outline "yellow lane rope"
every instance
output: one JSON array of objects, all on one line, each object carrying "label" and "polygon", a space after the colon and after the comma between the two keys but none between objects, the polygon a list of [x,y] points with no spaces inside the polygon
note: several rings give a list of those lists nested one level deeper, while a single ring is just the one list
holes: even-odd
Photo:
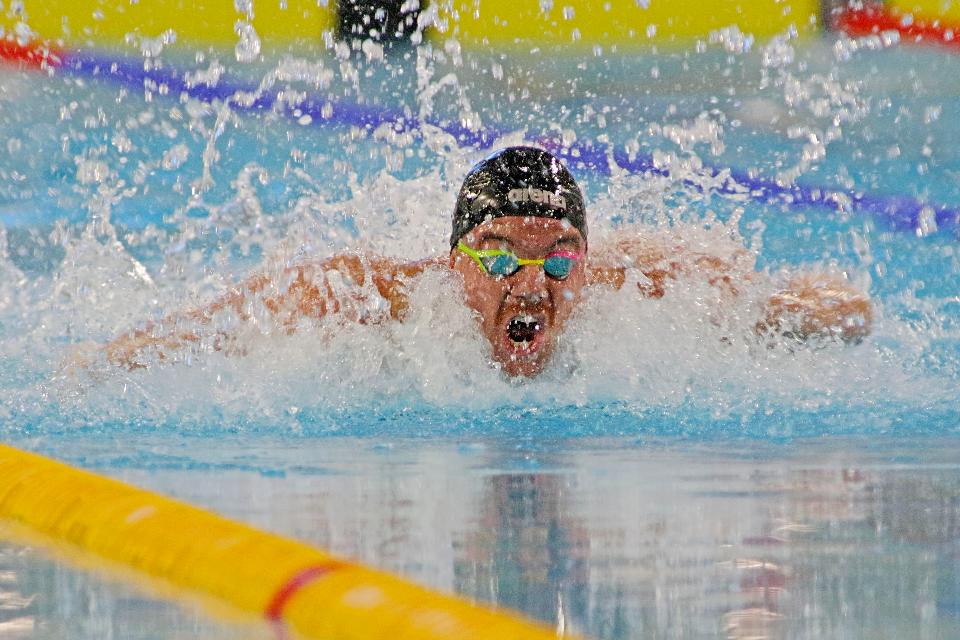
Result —
[{"label": "yellow lane rope", "polygon": [[425,589],[388,574],[345,561],[316,548],[244,525],[183,503],[31,453],[0,444],[0,519],[96,556],[108,563],[127,567],[175,587],[206,595],[244,612],[255,614],[304,638],[373,639],[407,640],[540,639],[557,638],[551,630],[510,615]]}]

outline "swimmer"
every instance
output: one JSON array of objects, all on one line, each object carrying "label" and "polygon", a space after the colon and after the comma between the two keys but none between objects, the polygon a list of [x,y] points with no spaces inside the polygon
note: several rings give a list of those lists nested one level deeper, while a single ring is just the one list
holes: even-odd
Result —
[{"label": "swimmer", "polygon": [[[346,320],[364,323],[403,321],[408,313],[410,286],[425,269],[450,269],[462,279],[466,305],[473,311],[481,333],[490,344],[492,361],[509,377],[535,377],[546,367],[566,324],[589,287],[636,287],[639,295],[653,299],[671,295],[671,284],[682,276],[701,276],[724,296],[737,297],[744,278],[726,259],[636,238],[622,238],[604,250],[590,254],[583,193],[566,167],[547,151],[529,147],[511,147],[494,152],[470,170],[463,183],[454,210],[448,257],[406,263],[351,252],[287,267],[282,278],[256,274],[205,307],[173,316],[122,335],[99,350],[110,363],[132,370],[169,359],[169,353],[200,343],[197,326],[210,326],[219,312],[232,312],[242,320],[250,320],[250,302],[258,302],[277,326],[293,332],[306,320],[336,315]],[[869,298],[834,276],[797,276],[769,299],[754,328],[758,336],[783,335],[799,340],[828,339],[856,344],[869,332],[873,314]],[[230,350],[230,335],[218,334],[211,345],[214,350]],[[368,312],[371,295],[381,298],[383,312]]]}]

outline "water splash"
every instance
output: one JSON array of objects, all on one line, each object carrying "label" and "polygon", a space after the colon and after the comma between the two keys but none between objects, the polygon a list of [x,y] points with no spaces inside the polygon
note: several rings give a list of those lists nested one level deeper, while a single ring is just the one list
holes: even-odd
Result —
[{"label": "water splash", "polygon": [[[653,118],[598,99],[573,107],[554,103],[550,89],[570,81],[542,66],[534,72],[495,58],[478,60],[450,39],[441,47],[417,48],[405,65],[367,46],[355,51],[339,43],[321,60],[284,56],[263,74],[255,88],[215,105],[189,101],[170,109],[136,103],[109,114],[109,99],[89,106],[66,94],[62,100],[63,174],[85,217],[80,225],[62,224],[43,241],[46,273],[19,268],[31,259],[22,235],[5,239],[15,250],[0,258],[2,413],[14,428],[53,427],[67,415],[77,424],[99,428],[115,420],[148,426],[274,425],[290,429],[358,429],[371,416],[416,415],[415,421],[438,422],[465,410],[488,416],[549,409],[559,423],[614,410],[623,424],[668,419],[673,426],[721,424],[755,433],[823,421],[838,431],[890,427],[878,416],[946,411],[956,393],[958,328],[946,321],[957,303],[948,296],[893,292],[878,298],[879,320],[872,338],[859,348],[760,342],[752,331],[765,299],[787,276],[783,258],[756,272],[754,261],[769,253],[785,220],[776,207],[763,210],[727,172],[705,169],[742,150],[744,121],[797,145],[777,156],[780,181],[798,182],[828,161],[848,133],[876,114],[860,81],[806,68],[789,35],[759,46],[728,30],[718,42],[738,56],[758,58],[757,85],[730,103],[668,104]],[[445,255],[450,212],[461,177],[485,152],[461,146],[455,135],[432,126],[334,129],[322,140],[277,115],[303,106],[311,92],[369,97],[384,77],[408,82],[397,94],[410,118],[450,119],[467,129],[529,121],[496,142],[497,146],[538,139],[570,151],[601,135],[635,155],[648,150],[654,163],[646,176],[614,172],[608,181],[587,178],[592,252],[599,256],[626,234],[719,256],[734,264],[745,285],[733,304],[693,275],[678,280],[670,296],[651,301],[634,294],[642,276],[636,273],[622,292],[594,290],[570,325],[552,367],[536,381],[508,381],[492,364],[454,277],[442,271],[427,272],[413,288],[411,314],[404,324],[349,324],[333,318],[307,323],[290,336],[254,309],[249,323],[227,313],[202,328],[199,344],[146,371],[125,371],[98,360],[77,378],[61,367],[85,341],[99,342],[176,310],[204,304],[255,270],[279,275],[294,261],[355,249],[403,259]],[[867,288],[889,268],[875,230],[843,220],[813,238],[822,256],[807,267],[837,273]],[[215,86],[233,69],[200,59],[188,82]],[[521,118],[492,109],[486,91],[512,85]],[[239,116],[228,103],[253,106],[265,96],[278,96],[275,109]],[[787,243],[814,233],[802,225],[787,228]],[[218,331],[234,334],[231,350],[216,350]],[[131,208],[148,222],[135,225],[120,213]],[[927,109],[926,126],[937,126],[946,119]],[[669,78],[672,61],[665,57],[656,63]],[[356,312],[373,318],[383,309],[367,308]],[[834,416],[861,415],[845,426]],[[14,146],[36,144],[20,133]]]},{"label": "water splash", "polygon": [[239,20],[235,26],[235,31],[238,36],[238,41],[235,47],[235,57],[238,62],[245,63],[250,63],[255,61],[259,58],[262,46],[259,36],[254,27],[250,22]]},{"label": "water splash", "polygon": [[177,39],[177,35],[175,31],[171,29],[166,29],[159,35],[155,37],[150,37],[137,33],[130,33],[125,36],[125,41],[128,45],[136,47],[142,56],[147,59],[160,57],[165,48],[170,45],[175,43]]},{"label": "water splash", "polygon": [[[53,294],[28,340],[7,342],[7,356],[29,345],[47,344],[40,380],[14,394],[14,403],[37,403],[25,412],[31,422],[55,419],[65,410],[80,424],[101,424],[106,416],[140,424],[167,424],[173,415],[180,424],[281,424],[293,430],[324,423],[328,411],[396,410],[401,407],[485,412],[520,406],[617,407],[629,414],[707,415],[710,420],[747,422],[785,410],[828,414],[839,407],[868,411],[882,400],[875,390],[882,380],[884,402],[909,406],[921,392],[927,403],[946,404],[953,392],[949,386],[931,394],[932,377],[914,364],[923,350],[835,346],[799,348],[786,343],[769,348],[752,333],[763,300],[776,286],[776,274],[755,276],[734,304],[694,275],[676,283],[674,293],[656,301],[638,297],[633,279],[620,291],[594,290],[570,324],[553,365],[540,379],[521,383],[504,378],[490,362],[488,348],[463,302],[457,279],[444,269],[427,272],[411,290],[411,316],[402,324],[357,325],[334,318],[303,323],[292,337],[271,323],[269,314],[247,309],[254,321],[241,322],[229,312],[205,326],[183,325],[209,337],[229,330],[237,347],[222,351],[207,339],[146,371],[124,371],[102,361],[79,379],[50,376],[70,350],[62,341],[106,336],[171,309],[202,302],[204,290],[222,290],[222,276],[206,276],[208,261],[180,265],[187,280],[150,282],[110,233],[108,210],[103,210],[78,238],[67,242],[67,255],[50,287]],[[266,217],[256,194],[257,168],[249,167],[237,178],[235,201],[210,213],[212,219],[260,234],[235,241],[260,243],[270,256],[260,269],[279,275],[285,265],[303,255],[316,256],[359,244],[376,253],[434,255],[446,235],[446,212],[426,211],[420,203],[450,201],[456,186],[437,171],[408,181],[380,173],[371,183],[353,183],[354,197],[335,203],[316,195],[301,198],[280,221]],[[631,233],[741,261],[736,270],[746,280],[753,271],[753,256],[744,253],[737,221],[705,220],[663,204],[664,194],[679,189],[673,181],[654,183],[636,178],[620,180],[610,194],[593,202],[591,222],[595,256],[625,233],[620,223],[611,223],[618,209],[651,208],[647,224],[634,220]],[[881,323],[879,333],[888,344],[916,340],[915,332],[890,319]],[[316,231],[343,231],[347,220],[357,225],[353,236],[322,238]],[[45,408],[53,397],[60,407],[52,417]],[[473,159],[454,161],[456,175]],[[702,198],[702,192],[687,185],[691,197]],[[363,215],[374,208],[384,216]]]},{"label": "water splash", "polygon": [[236,21],[234,30],[239,38],[234,50],[236,60],[241,63],[251,63],[259,58],[262,46],[260,39],[252,23],[254,16],[254,5],[253,0],[234,0],[234,6],[237,12],[243,14],[242,18]]}]

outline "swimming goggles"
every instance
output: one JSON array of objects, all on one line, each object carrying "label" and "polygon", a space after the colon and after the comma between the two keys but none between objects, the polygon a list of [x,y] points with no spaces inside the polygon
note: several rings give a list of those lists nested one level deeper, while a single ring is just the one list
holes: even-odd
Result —
[{"label": "swimming goggles", "polygon": [[561,250],[551,252],[541,259],[523,259],[518,257],[510,251],[499,249],[476,250],[466,246],[462,241],[457,243],[457,248],[473,259],[484,272],[491,275],[503,277],[513,275],[524,265],[542,265],[546,274],[554,279],[563,280],[569,276],[575,263],[581,256],[577,253],[571,251]]}]

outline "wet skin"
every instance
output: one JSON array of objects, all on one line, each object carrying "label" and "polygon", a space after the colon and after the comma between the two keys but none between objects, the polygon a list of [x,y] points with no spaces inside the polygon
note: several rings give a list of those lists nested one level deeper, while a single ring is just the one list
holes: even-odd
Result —
[{"label": "wet skin", "polygon": [[565,324],[579,301],[586,282],[586,240],[565,221],[533,217],[503,217],[486,222],[471,230],[461,241],[473,249],[503,249],[511,251],[520,258],[539,259],[556,250],[563,250],[581,254],[567,278],[561,280],[548,276],[541,265],[526,265],[510,276],[496,276],[486,273],[471,257],[456,249],[450,252],[450,267],[463,278],[466,305],[476,312],[480,329],[491,345],[493,359],[507,375],[531,377],[540,373],[547,364]]},{"label": "wet skin", "polygon": [[[286,268],[280,281],[264,273],[251,276],[239,286],[200,308],[172,314],[158,323],[148,323],[104,345],[79,348],[67,358],[63,368],[67,372],[91,368],[101,353],[108,362],[129,369],[144,368],[200,341],[198,327],[210,326],[220,312],[229,312],[246,321],[249,298],[259,299],[278,325],[293,334],[304,318],[318,319],[332,314],[361,324],[404,319],[409,311],[408,284],[426,269],[447,265],[462,278],[466,305],[475,312],[480,331],[490,343],[492,359],[509,377],[534,377],[544,369],[586,285],[620,288],[625,285],[626,264],[646,276],[637,286],[638,295],[657,299],[667,294],[676,279],[697,275],[719,289],[725,304],[735,304],[740,286],[753,278],[752,263],[748,273],[715,256],[651,242],[640,237],[622,238],[593,256],[594,260],[588,265],[586,240],[564,221],[542,218],[502,217],[480,224],[461,239],[472,249],[506,249],[525,259],[540,259],[556,249],[582,254],[565,280],[547,277],[541,265],[525,265],[509,277],[490,276],[464,252],[454,249],[446,259],[432,258],[409,263],[355,253],[340,254],[318,261],[305,261]],[[834,275],[797,274],[770,297],[754,329],[760,338],[771,337],[774,347],[780,335],[794,340],[823,339],[856,344],[871,331],[873,313],[869,297]],[[389,308],[387,315],[358,314],[368,284],[372,284]],[[229,334],[215,334],[214,350],[242,353]],[[333,291],[328,274],[352,285],[346,294]]]}]

